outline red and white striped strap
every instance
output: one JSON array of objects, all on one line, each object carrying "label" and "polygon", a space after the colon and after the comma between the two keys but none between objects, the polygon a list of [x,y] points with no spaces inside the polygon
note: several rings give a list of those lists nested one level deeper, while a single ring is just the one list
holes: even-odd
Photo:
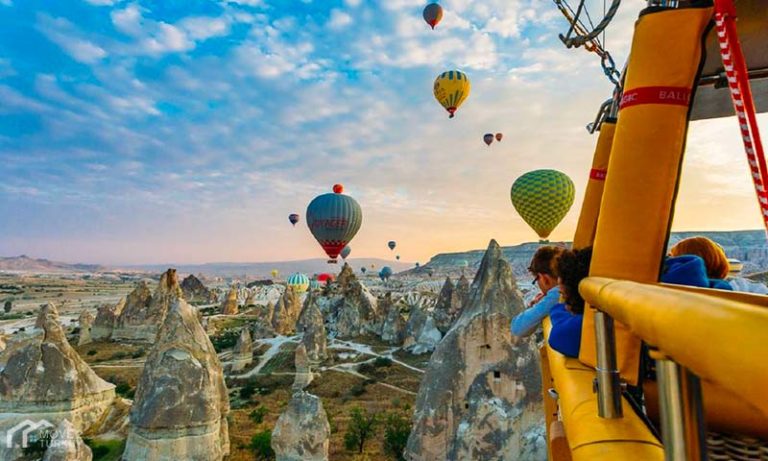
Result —
[{"label": "red and white striped strap", "polygon": [[756,119],[754,103],[752,97],[747,68],[742,52],[735,25],[736,14],[732,0],[715,0],[715,15],[716,29],[720,47],[720,51],[734,108],[739,122],[742,138],[765,227],[768,232],[768,195],[765,186],[768,181],[768,173],[762,144]]}]

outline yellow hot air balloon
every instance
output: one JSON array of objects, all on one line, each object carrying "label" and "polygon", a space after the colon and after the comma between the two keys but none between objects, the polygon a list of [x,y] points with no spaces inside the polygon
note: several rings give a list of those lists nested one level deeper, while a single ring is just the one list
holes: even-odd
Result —
[{"label": "yellow hot air balloon", "polygon": [[467,76],[462,72],[455,70],[444,72],[437,77],[434,83],[433,93],[435,97],[438,101],[450,114],[449,118],[453,118],[455,113],[458,108],[469,95],[471,86]]},{"label": "yellow hot air balloon", "polygon": [[273,278],[277,278],[279,274],[279,271],[277,269],[273,269],[271,272],[272,279]]}]

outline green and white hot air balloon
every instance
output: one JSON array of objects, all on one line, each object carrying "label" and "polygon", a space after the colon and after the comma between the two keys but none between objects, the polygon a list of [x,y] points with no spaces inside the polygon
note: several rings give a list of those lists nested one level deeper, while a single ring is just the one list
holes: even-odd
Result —
[{"label": "green and white hot air balloon", "polygon": [[362,211],[360,205],[350,196],[343,194],[343,187],[340,183],[333,186],[333,193],[322,194],[314,198],[307,208],[306,215],[306,221],[310,231],[329,257],[329,263],[336,263],[339,255],[342,250],[352,239],[360,228],[362,223]]},{"label": "green and white hot air balloon", "polygon": [[287,282],[287,286],[292,288],[298,293],[302,293],[306,292],[309,287],[310,283],[309,278],[305,274],[299,273],[294,273],[288,277]]},{"label": "green and white hot air balloon", "polygon": [[525,221],[538,235],[544,241],[570,210],[575,198],[575,188],[571,179],[564,173],[549,169],[530,171],[516,179],[511,189],[511,201],[516,210]]}]

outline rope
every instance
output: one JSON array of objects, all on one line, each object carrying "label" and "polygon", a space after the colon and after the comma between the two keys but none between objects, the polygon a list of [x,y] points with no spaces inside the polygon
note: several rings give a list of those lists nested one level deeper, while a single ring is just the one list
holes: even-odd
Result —
[{"label": "rope", "polygon": [[735,25],[736,13],[732,0],[715,0],[715,21],[721,56],[725,70],[732,100],[739,124],[743,142],[764,224],[768,233],[768,195],[765,186],[768,181],[768,169],[757,123],[747,67],[742,52]]},{"label": "rope", "polygon": [[[583,46],[587,42],[593,40],[599,36],[612,20],[620,6],[621,0],[612,0],[611,6],[606,13],[600,23],[595,26],[593,30],[585,34],[579,34],[575,37],[561,37],[567,48]],[[580,3],[583,5],[584,0]]]}]

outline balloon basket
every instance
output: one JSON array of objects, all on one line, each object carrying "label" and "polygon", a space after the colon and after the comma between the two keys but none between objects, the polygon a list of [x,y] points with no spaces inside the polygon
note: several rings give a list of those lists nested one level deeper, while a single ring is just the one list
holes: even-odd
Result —
[{"label": "balloon basket", "polygon": [[326,262],[329,264],[336,264],[339,262],[335,259],[330,259]]}]

